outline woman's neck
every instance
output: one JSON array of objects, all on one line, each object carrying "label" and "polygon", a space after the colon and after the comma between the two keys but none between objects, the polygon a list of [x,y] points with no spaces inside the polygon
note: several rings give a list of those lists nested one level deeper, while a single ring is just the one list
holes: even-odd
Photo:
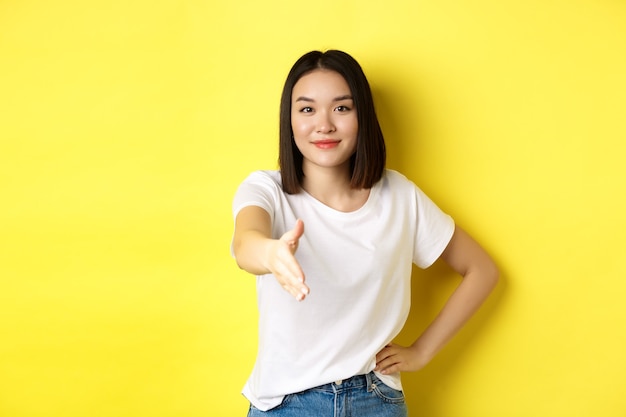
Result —
[{"label": "woman's neck", "polygon": [[370,189],[355,189],[351,187],[349,170],[343,169],[332,169],[319,167],[315,168],[310,167],[305,170],[302,184],[302,188],[313,197],[324,204],[336,210],[344,212],[350,212],[355,211],[364,205],[369,196]]}]

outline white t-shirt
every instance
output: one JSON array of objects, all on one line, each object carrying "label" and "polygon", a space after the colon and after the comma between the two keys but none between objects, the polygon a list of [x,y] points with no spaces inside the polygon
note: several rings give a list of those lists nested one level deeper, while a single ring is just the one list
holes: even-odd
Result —
[{"label": "white t-shirt", "polygon": [[[252,373],[243,390],[243,394],[255,407],[265,411],[280,404],[285,395],[372,371],[375,366],[375,355],[402,330],[410,309],[410,278],[413,263],[422,268],[430,266],[443,252],[454,232],[454,223],[451,217],[444,213],[413,183],[396,171],[386,170],[381,180],[372,187],[368,200],[359,210],[346,213],[330,208],[303,191],[297,194],[283,193],[280,171],[258,171],[251,174],[238,188],[233,203],[233,216],[246,206],[259,206],[269,213],[272,224],[272,238],[278,238],[293,228],[298,218],[304,221],[304,232],[295,255],[303,270],[310,293],[302,303],[285,291],[271,274],[256,277],[259,314],[259,342],[257,359]],[[402,389],[399,374],[378,376],[384,383],[398,390]]]}]

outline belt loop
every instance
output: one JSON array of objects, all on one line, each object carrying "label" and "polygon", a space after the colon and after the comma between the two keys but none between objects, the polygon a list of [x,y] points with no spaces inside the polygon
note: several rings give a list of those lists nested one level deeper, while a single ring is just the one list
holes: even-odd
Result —
[{"label": "belt loop", "polygon": [[375,386],[375,385],[373,382],[372,377],[373,371],[365,375],[366,378],[367,392],[372,392]]}]

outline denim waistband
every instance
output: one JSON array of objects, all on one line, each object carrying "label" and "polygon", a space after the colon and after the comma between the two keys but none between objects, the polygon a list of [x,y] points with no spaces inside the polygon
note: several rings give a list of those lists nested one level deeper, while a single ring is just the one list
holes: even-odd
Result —
[{"label": "denim waistband", "polygon": [[362,375],[357,375],[344,380],[340,380],[330,383],[321,385],[310,389],[311,390],[328,392],[335,393],[351,389],[358,389],[367,388],[368,392],[372,390],[372,385],[376,383],[379,379],[372,372]]}]

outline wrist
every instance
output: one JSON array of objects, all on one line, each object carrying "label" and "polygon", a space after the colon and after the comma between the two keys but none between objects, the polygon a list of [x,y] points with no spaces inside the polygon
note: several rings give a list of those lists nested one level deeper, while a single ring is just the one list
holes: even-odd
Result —
[{"label": "wrist", "polygon": [[431,348],[425,343],[419,339],[411,345],[410,348],[412,351],[415,359],[420,363],[424,365],[428,364],[435,356],[437,352],[437,350]]},{"label": "wrist", "polygon": [[262,259],[262,265],[266,273],[274,273],[272,266],[276,257],[277,248],[278,240],[273,239],[269,239],[265,238],[262,244],[264,248],[259,252],[263,254]]}]

